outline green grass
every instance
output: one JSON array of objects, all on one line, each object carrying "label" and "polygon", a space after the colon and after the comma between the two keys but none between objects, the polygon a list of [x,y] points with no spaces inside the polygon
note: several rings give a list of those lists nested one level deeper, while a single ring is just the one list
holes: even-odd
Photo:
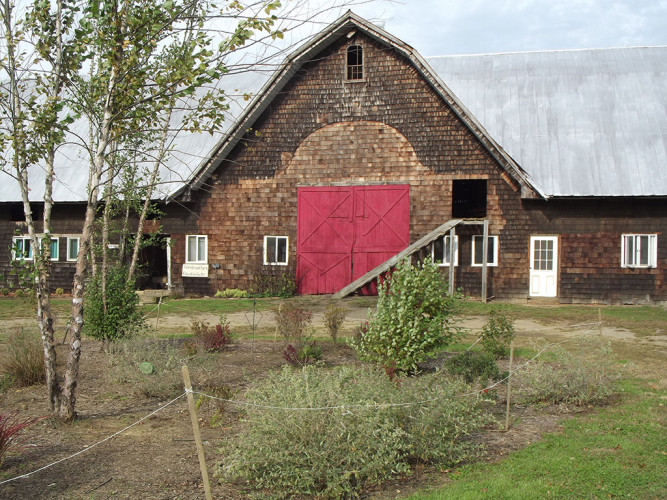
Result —
[{"label": "green grass", "polygon": [[[23,319],[21,318],[31,319],[35,319],[35,306],[30,298],[9,298],[5,297],[0,299],[0,320],[13,319]],[[71,300],[67,298],[58,298],[52,297],[51,302],[52,310],[57,316],[64,317],[68,315],[71,307]]]},{"label": "green grass", "polygon": [[[168,299],[161,304],[161,314],[181,314],[184,316],[190,316],[198,314],[225,314],[250,311],[253,309],[253,302],[255,299],[250,298],[236,299],[217,299],[208,298],[204,299]],[[262,311],[275,307],[277,303],[277,299],[256,299],[256,309]],[[147,305],[142,305],[142,312],[145,314],[151,313],[154,317],[156,313],[156,304],[151,304]]]},{"label": "green grass", "polygon": [[459,314],[463,316],[487,316],[492,309],[497,309],[517,319],[530,319],[548,324],[567,322],[572,324],[598,322],[598,308],[601,312],[603,324],[608,327],[625,328],[643,336],[654,335],[667,330],[667,308],[656,306],[628,306],[584,305],[530,305],[510,303],[484,303],[471,301],[462,301]]},{"label": "green grass", "polygon": [[502,461],[491,464],[476,464],[464,467],[453,474],[451,482],[437,490],[410,496],[411,500],[466,499],[490,498],[499,499],[564,498],[637,498],[650,499],[667,498],[667,455],[664,429],[665,419],[664,401],[667,397],[667,391],[648,388],[646,381],[626,383],[622,404],[602,409],[591,414],[570,419],[563,423],[561,432],[545,436],[541,441],[510,455]]}]

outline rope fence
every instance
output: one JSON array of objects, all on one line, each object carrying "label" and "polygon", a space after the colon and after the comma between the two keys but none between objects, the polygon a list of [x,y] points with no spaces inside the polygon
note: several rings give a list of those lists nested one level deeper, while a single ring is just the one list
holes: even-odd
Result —
[{"label": "rope fence", "polygon": [[[400,403],[349,404],[314,407],[297,407],[262,405],[240,400],[218,397],[194,390],[186,384],[186,388],[181,394],[129,425],[106,437],[68,456],[55,461],[28,473],[19,475],[12,478],[0,481],[0,485],[27,478],[42,471],[83,454],[125,432],[167,408],[182,398],[188,396],[196,395],[213,400],[235,405],[275,411],[321,411],[340,410],[346,414],[352,409],[371,409],[380,410],[385,408],[423,405],[445,399],[452,399],[452,395]],[[460,398],[475,396],[485,393],[507,382],[513,374],[524,369],[541,356],[544,352],[553,347],[575,340],[575,337],[546,344],[533,356],[523,363],[510,370],[504,378],[483,388],[454,396]],[[597,322],[574,326],[588,325],[599,326]],[[587,332],[592,332],[595,328],[590,328]]]}]

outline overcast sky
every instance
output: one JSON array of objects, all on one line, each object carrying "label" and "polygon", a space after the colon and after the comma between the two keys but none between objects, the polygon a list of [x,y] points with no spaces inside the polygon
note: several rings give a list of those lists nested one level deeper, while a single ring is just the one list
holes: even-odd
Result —
[{"label": "overcast sky", "polygon": [[422,56],[584,48],[599,48],[654,45],[667,45],[667,0],[395,0],[374,0],[351,7],[354,12],[372,21],[384,21],[386,30],[418,50]]}]

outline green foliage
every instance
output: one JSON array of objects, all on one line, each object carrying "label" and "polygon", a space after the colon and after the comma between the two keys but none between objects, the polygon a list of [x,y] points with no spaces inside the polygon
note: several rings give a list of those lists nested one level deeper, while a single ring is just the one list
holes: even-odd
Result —
[{"label": "green foliage", "polygon": [[483,350],[491,354],[497,359],[503,358],[510,354],[510,344],[515,336],[513,320],[501,311],[497,309],[492,309],[487,323],[482,327],[481,334],[481,341]]},{"label": "green foliage", "polygon": [[226,477],[244,479],[251,488],[280,498],[295,497],[345,498],[356,497],[363,488],[409,473],[411,464],[428,463],[443,467],[471,458],[479,447],[471,437],[488,419],[483,415],[479,399],[461,396],[467,388],[459,383],[449,383],[439,374],[392,382],[379,369],[343,367],[332,371],[308,366],[299,371],[287,368],[281,372],[273,374],[245,394],[251,404],[285,408],[336,408],[312,411],[247,407],[247,428],[221,452],[225,455],[224,467],[218,473]]},{"label": "green foliage", "polygon": [[215,294],[215,298],[244,298],[248,297],[248,292],[244,290],[238,289],[226,289],[224,290],[218,290]]},{"label": "green foliage", "polygon": [[452,375],[462,377],[466,382],[470,384],[479,379],[480,383],[484,386],[490,381],[499,381],[506,375],[501,373],[497,364],[496,360],[492,354],[484,351],[467,351],[455,355],[451,357],[445,362],[446,371]]},{"label": "green foliage", "polygon": [[283,352],[283,357],[287,363],[293,366],[304,366],[321,360],[323,352],[321,347],[316,341],[312,341],[312,343],[309,342],[305,343],[298,349],[291,344],[289,344]]},{"label": "green foliage", "polygon": [[386,366],[394,363],[397,370],[402,372],[417,371],[417,364],[432,356],[455,339],[459,332],[453,315],[459,299],[446,293],[448,284],[436,265],[429,261],[413,265],[406,259],[396,266],[395,271],[380,286],[376,312],[369,319],[365,332],[351,339],[350,344],[356,349],[363,360],[376,362]]},{"label": "green foliage", "polygon": [[103,302],[102,285],[102,274],[99,272],[90,279],[86,286],[85,299],[85,315],[84,334],[100,340],[111,342],[130,337],[145,327],[144,321],[139,306],[139,298],[135,291],[133,279],[128,283],[127,276],[127,269],[122,266],[110,266],[107,272],[106,295],[106,310]]},{"label": "green foliage", "polygon": [[39,335],[20,328],[14,331],[9,337],[6,346],[6,350],[0,359],[0,365],[2,372],[8,376],[14,385],[27,386],[44,382],[45,378],[45,369],[42,342]]},{"label": "green foliage", "polygon": [[16,414],[4,414],[0,413],[0,467],[2,464],[5,456],[10,449],[15,448],[19,448],[21,444],[21,440],[19,435],[23,430],[37,421],[41,419],[37,418],[20,419]]},{"label": "green foliage", "polygon": [[258,297],[272,297],[289,298],[294,296],[297,290],[296,273],[292,270],[282,272],[278,274],[274,274],[272,270],[267,270],[260,268],[252,277],[251,290],[251,294]]},{"label": "green foliage", "polygon": [[514,500],[552,498],[565,499],[569,498],[588,499],[617,498],[652,499],[667,498],[667,462],[665,458],[664,405],[667,391],[654,388],[641,387],[638,394],[624,394],[622,403],[563,420],[557,432],[542,437],[538,442],[509,454],[501,460],[486,461],[466,466],[450,475],[445,486],[429,492],[409,496],[410,500],[475,499],[497,499]]},{"label": "green foliage", "polygon": [[56,287],[55,293],[57,296],[61,296],[64,295],[64,289],[59,287],[57,289]]},{"label": "green foliage", "polygon": [[334,343],[336,343],[340,327],[343,325],[346,315],[345,309],[341,307],[337,307],[332,303],[327,306],[324,315],[324,323]]},{"label": "green foliage", "polygon": [[311,335],[312,331],[311,325],[312,315],[312,311],[300,308],[290,303],[282,302],[279,306],[273,309],[277,328],[286,343],[291,340],[295,342],[297,349],[300,348],[305,339]]},{"label": "green foliage", "polygon": [[585,336],[576,338],[574,352],[569,352],[561,346],[554,346],[548,359],[542,356],[523,369],[517,372],[513,379],[516,383],[518,398],[527,403],[539,402],[562,403],[580,405],[597,402],[603,400],[612,394],[621,375],[621,370],[615,359],[609,340],[596,336]]}]

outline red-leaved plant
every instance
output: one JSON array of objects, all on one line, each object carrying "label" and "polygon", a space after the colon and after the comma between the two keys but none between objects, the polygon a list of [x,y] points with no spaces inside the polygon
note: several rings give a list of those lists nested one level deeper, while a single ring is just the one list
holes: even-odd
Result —
[{"label": "red-leaved plant", "polygon": [[10,414],[0,414],[0,465],[2,465],[6,453],[12,448],[20,448],[21,443],[24,441],[19,434],[24,429],[44,417],[38,418],[32,418],[20,419],[16,413]]}]

